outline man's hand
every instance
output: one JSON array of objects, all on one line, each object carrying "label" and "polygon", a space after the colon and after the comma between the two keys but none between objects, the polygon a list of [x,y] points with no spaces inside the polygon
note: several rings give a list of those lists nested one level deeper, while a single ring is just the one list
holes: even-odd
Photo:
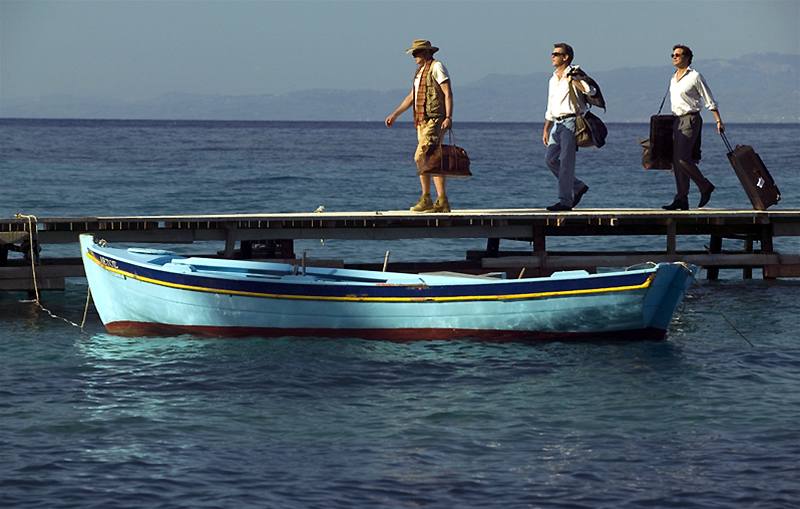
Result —
[{"label": "man's hand", "polygon": [[553,121],[546,119],[543,126],[542,141],[545,146],[548,146],[551,129],[553,126]]},{"label": "man's hand", "polygon": [[442,123],[442,130],[445,131],[452,128],[452,119],[450,118],[445,118]]},{"label": "man's hand", "polygon": [[385,122],[386,127],[388,128],[392,127],[393,124],[397,117],[397,116],[393,113],[386,117]]}]

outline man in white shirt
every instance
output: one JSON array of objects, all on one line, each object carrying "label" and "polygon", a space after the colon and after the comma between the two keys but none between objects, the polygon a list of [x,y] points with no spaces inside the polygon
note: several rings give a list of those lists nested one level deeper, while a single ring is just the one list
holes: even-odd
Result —
[{"label": "man in white shirt", "polygon": [[[585,81],[572,79],[574,51],[572,47],[565,43],[556,43],[551,56],[551,61],[555,70],[549,82],[548,100],[542,137],[543,143],[546,147],[545,162],[553,174],[558,178],[559,188],[559,201],[546,208],[550,211],[569,211],[578,204],[582,197],[589,189],[587,185],[575,177],[575,163],[577,147],[575,136],[575,117],[588,111],[582,94],[593,96],[598,92]],[[575,102],[570,97],[570,85],[576,87]]]},{"label": "man in white shirt", "polygon": [[430,192],[431,174],[423,171],[424,160],[441,144],[443,133],[452,126],[453,100],[448,72],[444,65],[432,56],[439,48],[432,46],[431,41],[418,39],[406,51],[413,56],[418,67],[411,90],[394,111],[385,118],[385,125],[390,128],[400,115],[413,106],[414,110],[414,122],[417,129],[418,145],[414,158],[417,164],[422,193],[417,203],[409,209],[413,212],[424,212],[443,213],[450,212],[450,206],[446,193],[446,176],[434,174],[433,179],[438,196],[435,203],[431,200]]},{"label": "man in white shirt", "polygon": [[716,128],[719,133],[724,132],[724,125],[721,119],[716,102],[702,75],[690,67],[693,57],[691,49],[684,45],[674,45],[671,56],[672,64],[677,69],[670,82],[669,92],[672,112],[676,116],[673,126],[673,168],[676,184],[676,194],[672,203],[661,207],[666,210],[689,210],[688,197],[690,179],[695,182],[702,195],[697,208],[701,208],[707,204],[715,187],[701,172],[692,156],[693,148],[700,139],[702,128],[702,120],[700,112],[703,105],[711,111],[716,121]]}]

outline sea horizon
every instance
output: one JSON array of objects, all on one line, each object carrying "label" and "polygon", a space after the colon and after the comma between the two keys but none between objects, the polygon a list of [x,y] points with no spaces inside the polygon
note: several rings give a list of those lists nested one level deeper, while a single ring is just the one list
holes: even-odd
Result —
[{"label": "sea horizon", "polygon": [[[124,123],[144,122],[157,123],[176,123],[181,124],[202,123],[253,124],[270,124],[279,123],[302,124],[372,124],[376,123],[383,124],[383,119],[367,120],[291,120],[269,119],[260,120],[246,119],[203,119],[171,118],[167,119],[151,118],[109,118],[79,117],[0,117],[0,122],[92,122],[111,123],[115,122]],[[538,125],[544,123],[544,117],[539,121],[499,121],[477,120],[459,120],[455,118],[455,125]],[[725,121],[725,125],[758,126],[800,126],[800,122],[731,122]],[[649,118],[638,121],[615,121],[603,122],[609,125],[640,125],[649,123]],[[406,120],[399,120],[395,122],[395,126],[411,126],[414,121]]]}]

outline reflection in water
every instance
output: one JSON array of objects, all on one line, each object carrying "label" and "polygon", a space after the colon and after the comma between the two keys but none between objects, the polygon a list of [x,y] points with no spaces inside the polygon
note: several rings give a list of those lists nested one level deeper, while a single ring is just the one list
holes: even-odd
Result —
[{"label": "reflection in water", "polygon": [[198,376],[204,364],[213,362],[214,343],[181,338],[123,338],[99,332],[90,337],[80,337],[74,344],[84,363],[77,388],[81,393],[76,409],[80,414],[80,420],[86,426],[104,430],[85,442],[82,452],[82,460],[110,465],[134,464],[160,466],[168,465],[172,453],[169,447],[158,447],[161,442],[174,442],[181,429],[192,429],[207,413],[208,403],[202,376]]}]

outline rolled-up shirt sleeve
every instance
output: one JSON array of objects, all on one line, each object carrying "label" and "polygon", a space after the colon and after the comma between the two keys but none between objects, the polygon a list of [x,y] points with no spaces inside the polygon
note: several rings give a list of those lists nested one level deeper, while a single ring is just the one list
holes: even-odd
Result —
[{"label": "rolled-up shirt sleeve", "polygon": [[703,98],[706,108],[711,111],[718,110],[718,105],[711,91],[702,75],[698,74],[696,88],[701,97]]}]

